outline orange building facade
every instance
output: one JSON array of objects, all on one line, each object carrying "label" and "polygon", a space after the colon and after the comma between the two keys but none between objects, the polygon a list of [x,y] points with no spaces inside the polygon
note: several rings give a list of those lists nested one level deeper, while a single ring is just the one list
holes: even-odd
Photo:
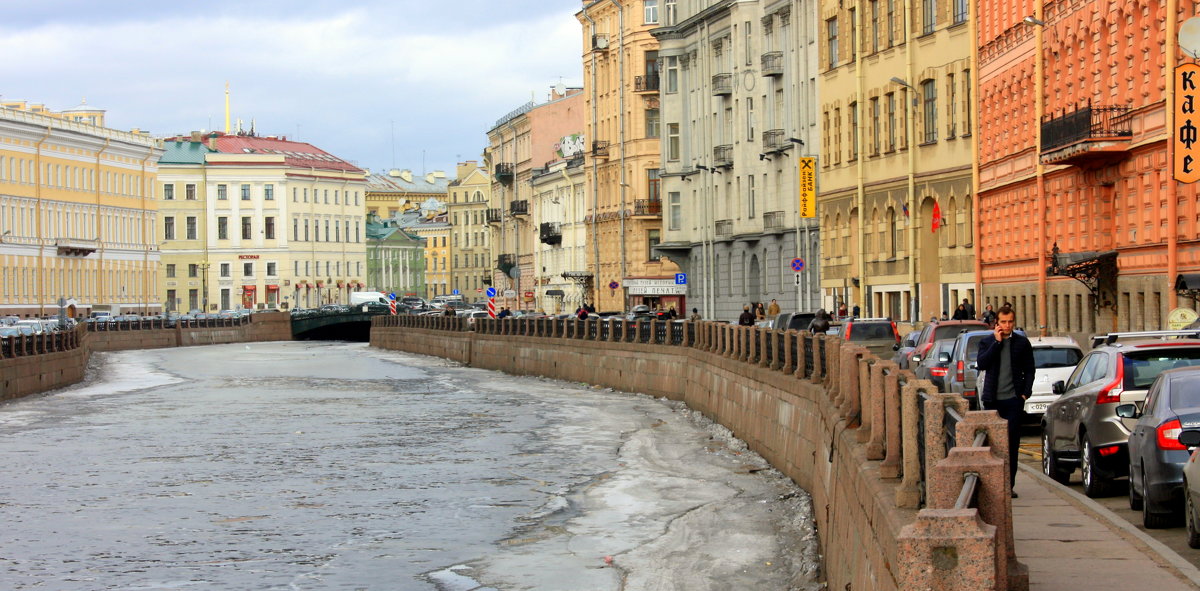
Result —
[{"label": "orange building facade", "polygon": [[1166,328],[1167,313],[1178,306],[1196,309],[1196,302],[1176,295],[1174,286],[1177,274],[1200,271],[1200,225],[1196,186],[1173,181],[1169,150],[1172,124],[1171,69],[1183,58],[1173,39],[1179,23],[1197,13],[1195,3],[1176,0],[981,0],[978,4],[978,136],[977,275],[981,290],[979,309],[1009,301],[1017,310],[1019,327],[1056,334],[1087,333],[1114,330],[1154,330]]}]

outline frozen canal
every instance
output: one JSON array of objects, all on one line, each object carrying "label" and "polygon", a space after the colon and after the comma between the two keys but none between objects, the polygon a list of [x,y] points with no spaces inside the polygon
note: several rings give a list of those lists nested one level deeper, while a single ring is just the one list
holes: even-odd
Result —
[{"label": "frozen canal", "polygon": [[0,523],[0,589],[99,590],[219,589],[474,590],[815,590],[817,551],[809,498],[742,445],[675,403],[567,383],[466,368],[446,361],[342,343],[278,342],[97,354],[86,384],[0,406]]}]

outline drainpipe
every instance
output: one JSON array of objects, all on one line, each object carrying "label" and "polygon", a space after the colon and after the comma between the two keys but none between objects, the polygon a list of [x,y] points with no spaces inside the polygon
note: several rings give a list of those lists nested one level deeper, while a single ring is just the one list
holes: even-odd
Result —
[{"label": "drainpipe", "polygon": [[[618,76],[619,84],[618,89],[620,160],[620,206],[619,217],[621,262],[620,266],[621,280],[623,284],[627,275],[627,260],[626,213],[626,191],[627,183],[625,129],[625,91],[626,81],[624,73],[625,58],[624,54],[625,50],[624,42],[625,28],[623,5],[617,0],[610,0],[618,9],[619,34],[618,49]],[[628,301],[628,288],[623,285],[623,304]]]},{"label": "drainpipe", "polygon": [[[93,296],[95,300],[92,305],[93,310],[95,304],[106,301],[105,290],[105,271],[104,267],[105,255],[105,244],[102,238],[103,223],[101,217],[101,158],[111,145],[111,138],[105,138],[104,146],[96,152],[95,171],[93,182],[96,211],[94,216],[95,234],[99,254],[96,263],[96,270],[94,291]],[[153,241],[157,243],[158,236],[154,234]]]},{"label": "drainpipe", "polygon": [[[593,295],[591,302],[594,306],[598,301],[600,293],[600,249],[597,224],[598,210],[598,164],[593,154],[592,161],[592,220],[591,220],[594,255]],[[596,56],[595,48],[591,49],[591,83],[592,133],[593,141],[596,141],[598,122]],[[586,10],[595,4],[583,9],[582,15],[589,23],[592,39],[596,34],[595,22],[588,14]]]},{"label": "drainpipe", "polygon": [[[1167,150],[1167,162],[1174,166],[1176,154],[1175,143],[1171,138],[1175,128],[1175,110],[1174,75],[1177,58],[1177,0],[1168,0],[1165,34],[1165,46],[1166,52],[1165,67],[1167,80],[1165,86],[1165,95],[1166,126],[1169,132],[1166,138]],[[1178,216],[1178,181],[1171,177],[1167,182],[1167,212],[1166,217],[1168,221],[1167,246],[1167,264],[1166,291],[1168,295],[1167,311],[1172,310],[1178,306],[1178,295],[1174,288],[1174,282],[1178,272],[1178,225],[1176,221]]]},{"label": "drainpipe", "polygon": [[[975,293],[974,302],[979,310],[983,308],[982,252],[979,229],[980,199],[980,182],[978,116],[977,101],[971,100],[967,106],[972,128],[967,130],[971,135],[972,187],[971,192],[972,198],[971,241],[974,245],[974,273]],[[973,98],[980,96],[977,82],[979,57],[978,52],[978,43],[971,43],[971,79],[967,81]],[[978,39],[978,27],[976,18],[969,18],[970,39]]]},{"label": "drainpipe", "polygon": [[[858,286],[848,305],[852,307],[856,304],[860,304],[863,310],[871,311],[874,303],[862,300],[866,289],[865,258],[867,254],[865,248],[865,184],[866,180],[865,161],[865,127],[862,123],[862,117],[865,94],[865,73],[862,66],[863,55],[857,46],[852,48],[855,58],[857,96],[853,113],[856,122],[855,137],[857,163],[856,204],[858,211],[857,235],[856,239],[858,252],[856,268],[859,280]],[[862,10],[855,10],[855,21],[853,25],[857,30],[862,31]],[[853,39],[858,42],[858,36],[854,35]]]},{"label": "drainpipe", "polygon": [[[918,290],[916,261],[918,253],[916,223],[919,213],[917,206],[915,183],[916,157],[915,132],[915,109],[912,102],[916,100],[915,88],[911,84],[915,75],[913,52],[912,23],[913,0],[905,0],[904,34],[906,67],[906,77],[909,84],[906,88],[906,137],[909,163],[907,176],[909,209],[908,226],[909,249],[908,260],[910,283],[909,287],[910,297],[910,322],[918,322],[921,317],[920,295]],[[931,260],[926,264],[933,264]]]}]

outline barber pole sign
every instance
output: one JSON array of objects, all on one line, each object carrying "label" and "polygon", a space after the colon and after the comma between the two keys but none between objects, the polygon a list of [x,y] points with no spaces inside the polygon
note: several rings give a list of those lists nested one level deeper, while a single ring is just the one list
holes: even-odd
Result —
[{"label": "barber pole sign", "polygon": [[496,310],[495,308],[494,297],[488,299],[487,307],[487,311],[489,315],[489,318],[495,319],[497,316]]},{"label": "barber pole sign", "polygon": [[395,293],[390,293],[388,296],[389,306],[391,316],[392,315],[397,315],[396,298]]}]

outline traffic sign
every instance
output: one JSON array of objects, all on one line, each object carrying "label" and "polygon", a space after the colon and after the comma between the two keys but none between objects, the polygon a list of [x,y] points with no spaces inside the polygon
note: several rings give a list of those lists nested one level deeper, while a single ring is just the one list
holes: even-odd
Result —
[{"label": "traffic sign", "polygon": [[453,289],[452,291],[452,295],[460,295],[460,290],[458,289]]},{"label": "traffic sign", "polygon": [[620,287],[620,284],[616,281],[611,281],[608,285],[610,289],[614,289],[614,290]]},{"label": "traffic sign", "polygon": [[488,298],[493,298],[497,295],[497,291],[495,287],[488,287],[486,291],[486,294]]},{"label": "traffic sign", "polygon": [[476,291],[476,293],[482,293],[483,291],[483,289],[482,288],[478,288],[474,291]]},{"label": "traffic sign", "polygon": [[516,297],[517,293],[516,291],[511,289],[508,289],[504,291],[504,297],[507,298],[512,298]]},{"label": "traffic sign", "polygon": [[791,261],[791,267],[793,271],[798,272],[803,271],[805,264],[802,258],[793,258]]},{"label": "traffic sign", "polygon": [[388,294],[388,299],[395,301],[397,298],[396,294],[393,292]]},{"label": "traffic sign", "polygon": [[534,297],[534,293],[531,291],[525,291],[524,293],[524,297],[526,298],[530,298]]},{"label": "traffic sign", "polygon": [[675,276],[675,285],[687,285],[687,277],[686,273],[676,273]]}]

